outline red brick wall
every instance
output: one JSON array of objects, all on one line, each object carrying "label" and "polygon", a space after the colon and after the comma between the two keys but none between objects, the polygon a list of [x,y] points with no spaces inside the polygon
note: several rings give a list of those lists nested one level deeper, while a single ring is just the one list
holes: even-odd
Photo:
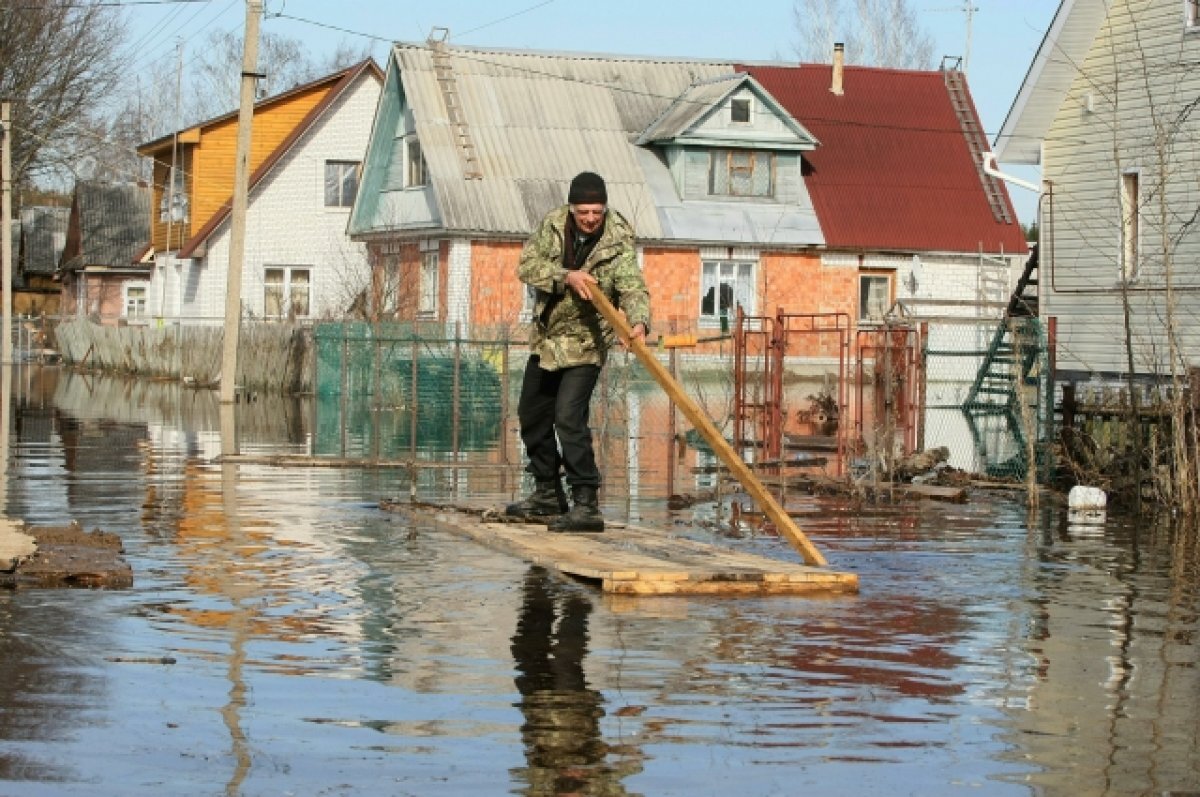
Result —
[{"label": "red brick wall", "polygon": [[473,325],[490,328],[517,325],[524,298],[524,287],[517,278],[517,269],[522,243],[516,242],[473,241],[471,249],[471,272],[472,278],[470,320]]}]

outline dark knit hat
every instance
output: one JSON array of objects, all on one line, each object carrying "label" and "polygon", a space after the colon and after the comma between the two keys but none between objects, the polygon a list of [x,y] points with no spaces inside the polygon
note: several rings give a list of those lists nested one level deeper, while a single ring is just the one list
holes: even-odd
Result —
[{"label": "dark knit hat", "polygon": [[568,204],[607,204],[607,194],[605,182],[601,176],[592,172],[581,172],[571,181],[568,197]]}]

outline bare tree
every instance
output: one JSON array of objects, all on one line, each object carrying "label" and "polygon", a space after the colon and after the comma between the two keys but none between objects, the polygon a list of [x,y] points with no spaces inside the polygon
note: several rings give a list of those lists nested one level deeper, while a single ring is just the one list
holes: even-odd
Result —
[{"label": "bare tree", "polygon": [[931,69],[934,49],[933,38],[920,26],[915,12],[906,0],[794,0],[793,13],[798,36],[795,48],[796,55],[803,61],[825,63],[829,61],[835,41],[845,43],[848,61],[859,65],[921,69]]},{"label": "bare tree", "polygon": [[37,182],[61,181],[74,172],[75,163],[97,150],[95,124],[122,76],[117,67],[117,50],[122,44],[124,32],[120,12],[110,4],[94,0],[79,0],[70,4],[43,0],[0,0],[0,94],[12,101],[13,145],[13,176],[17,192]]},{"label": "bare tree", "polygon": [[[237,108],[240,89],[240,68],[243,44],[240,34],[227,31],[215,31],[209,34],[204,50],[188,76],[191,92],[186,115],[193,122],[211,118]],[[259,71],[266,76],[260,88],[266,95],[275,95],[363,60],[370,55],[369,50],[357,49],[344,41],[325,60],[315,60],[301,40],[277,34],[265,33],[259,39]]]}]

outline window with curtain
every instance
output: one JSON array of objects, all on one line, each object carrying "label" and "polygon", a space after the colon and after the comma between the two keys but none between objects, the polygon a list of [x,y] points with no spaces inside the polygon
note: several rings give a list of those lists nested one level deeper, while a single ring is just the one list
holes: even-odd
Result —
[{"label": "window with curtain", "polygon": [[134,319],[147,317],[148,283],[138,281],[136,282],[128,282],[123,286],[124,298],[124,317]]},{"label": "window with curtain", "polygon": [[189,203],[186,191],[186,173],[180,168],[173,166],[169,169],[168,179],[160,198],[160,206],[159,221],[182,222],[188,220]]},{"label": "window with curtain", "polygon": [[707,260],[702,262],[700,320],[701,325],[719,325],[723,317],[730,324],[735,315],[736,307],[741,306],[746,315],[755,315],[754,264],[746,261]]},{"label": "window with curtain", "polygon": [[868,323],[882,320],[891,306],[891,276],[886,274],[862,274],[859,279],[859,321]]},{"label": "window with curtain", "polygon": [[263,277],[264,295],[264,317],[272,319],[308,318],[311,314],[311,269],[307,267],[275,266],[265,268]]},{"label": "window with curtain", "polygon": [[326,161],[324,176],[324,203],[326,207],[352,207],[355,198],[358,185],[359,163],[355,161]]},{"label": "window with curtain", "polygon": [[417,309],[418,318],[427,319],[436,319],[438,314],[439,282],[439,259],[437,250],[423,253],[421,264],[418,308]]},{"label": "window with curtain", "polygon": [[715,196],[756,197],[772,197],[774,193],[774,153],[762,151],[734,149],[718,149],[710,151],[709,194]]}]

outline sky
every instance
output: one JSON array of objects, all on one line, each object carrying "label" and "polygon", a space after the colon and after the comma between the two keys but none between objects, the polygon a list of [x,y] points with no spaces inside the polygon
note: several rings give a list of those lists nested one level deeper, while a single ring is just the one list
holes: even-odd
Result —
[{"label": "sky", "polygon": [[[794,59],[797,35],[793,0],[700,1],[694,0],[604,0],[590,4],[572,0],[441,0],[430,2],[398,2],[394,0],[267,0],[261,30],[302,40],[317,58],[332,53],[341,42],[359,48],[369,44],[376,59],[384,66],[390,41],[421,42],[438,27],[452,44],[526,49],[707,58],[753,61]],[[922,27],[934,38],[935,61],[944,56],[963,57],[971,93],[990,141],[999,132],[1058,5],[1058,0],[908,0]],[[146,65],[174,51],[182,39],[185,64],[211,30],[242,32],[245,19],[245,0],[125,0],[127,25],[129,62]],[[1022,223],[1036,219],[1036,194],[1011,183],[1008,188]],[[1000,164],[1003,169],[1025,180],[1037,181],[1037,170]]]}]

